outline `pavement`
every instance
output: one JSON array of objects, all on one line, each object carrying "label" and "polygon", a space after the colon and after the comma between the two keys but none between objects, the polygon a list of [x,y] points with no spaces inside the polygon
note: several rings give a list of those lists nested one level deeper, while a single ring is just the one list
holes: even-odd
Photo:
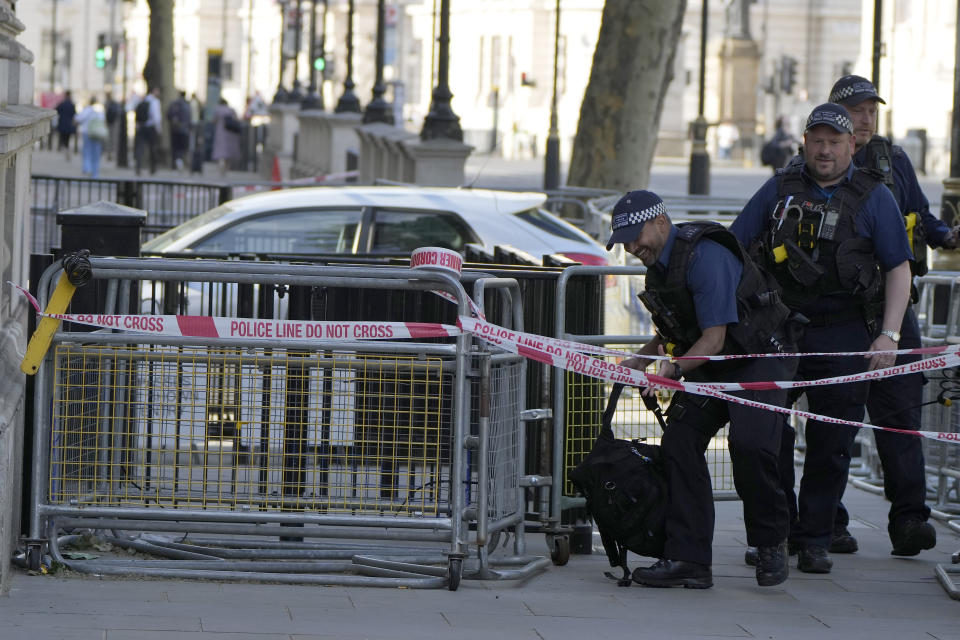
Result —
[{"label": "pavement", "polygon": [[[54,577],[15,573],[9,598],[0,598],[0,637],[4,640],[173,640],[470,639],[588,640],[638,638],[817,638],[925,640],[960,639],[960,601],[950,599],[934,577],[934,567],[960,548],[960,537],[938,522],[938,546],[913,558],[892,557],[885,527],[888,504],[882,497],[850,486],[844,498],[851,515],[850,531],[859,539],[860,551],[852,555],[834,555],[835,569],[828,575],[800,574],[792,558],[790,578],[781,586],[757,587],[752,569],[742,564],[745,539],[740,502],[718,502],[714,552],[714,587],[708,590],[621,588],[601,574],[609,568],[604,554],[574,555],[565,567],[551,567],[521,583],[463,580],[458,591],[194,581],[166,579],[102,578],[74,574]],[[528,534],[528,553],[547,552],[541,534]],[[632,567],[648,561],[632,556]]]}]

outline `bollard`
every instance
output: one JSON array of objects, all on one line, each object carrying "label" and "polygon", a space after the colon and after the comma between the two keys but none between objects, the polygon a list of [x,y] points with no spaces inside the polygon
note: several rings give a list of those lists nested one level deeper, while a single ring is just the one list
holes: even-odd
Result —
[{"label": "bollard", "polygon": [[[145,211],[109,202],[101,201],[57,213],[57,222],[61,227],[61,250],[66,253],[87,249],[93,256],[115,256],[140,257],[141,231],[147,215]],[[94,313],[103,312],[106,283],[98,281],[76,292],[70,308],[73,313]],[[131,308],[138,303],[139,294],[130,296]],[[135,308],[117,311],[119,313],[136,312]],[[72,330],[81,330],[78,325]]]}]

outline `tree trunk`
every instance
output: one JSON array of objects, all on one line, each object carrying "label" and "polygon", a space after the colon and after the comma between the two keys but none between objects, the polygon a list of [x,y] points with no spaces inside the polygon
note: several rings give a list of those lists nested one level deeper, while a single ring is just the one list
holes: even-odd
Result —
[{"label": "tree trunk", "polygon": [[648,184],[664,97],[673,75],[674,56],[680,35],[686,0],[605,0],[600,32],[593,59],[591,74],[584,96],[567,181],[569,185],[612,189],[623,191],[644,187]]},{"label": "tree trunk", "polygon": [[[176,96],[176,88],[174,84],[174,57],[173,16],[174,0],[147,0],[150,11],[148,55],[143,71],[148,93],[155,87],[160,87],[162,113],[165,114],[167,105],[171,103]],[[160,157],[161,161],[169,156],[169,138],[164,117],[164,129],[159,140]]]}]

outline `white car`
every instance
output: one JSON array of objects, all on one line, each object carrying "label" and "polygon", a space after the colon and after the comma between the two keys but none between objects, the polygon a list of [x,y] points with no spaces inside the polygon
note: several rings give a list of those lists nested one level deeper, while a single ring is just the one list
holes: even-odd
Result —
[{"label": "white car", "polygon": [[539,259],[546,254],[559,253],[584,264],[607,265],[611,255],[587,234],[542,208],[547,197],[541,193],[410,186],[352,186],[300,188],[260,193],[235,199],[196,217],[143,244],[143,253],[247,253],[280,255],[299,254],[376,254],[405,255],[422,246],[439,246],[463,252],[467,243],[481,244],[488,253],[497,245],[510,245]]}]

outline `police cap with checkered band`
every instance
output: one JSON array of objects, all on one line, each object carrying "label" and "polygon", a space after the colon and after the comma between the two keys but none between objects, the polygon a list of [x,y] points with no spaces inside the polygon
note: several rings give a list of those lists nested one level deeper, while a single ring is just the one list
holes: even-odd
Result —
[{"label": "police cap with checkered band", "polygon": [[841,104],[852,107],[868,99],[872,99],[881,103],[886,104],[884,100],[878,95],[874,84],[869,80],[863,77],[855,75],[848,75],[839,79],[833,86],[830,92],[829,99],[830,102]]},{"label": "police cap with checkered band", "polygon": [[666,208],[661,198],[653,192],[646,190],[637,190],[626,193],[614,206],[611,219],[612,233],[606,247],[609,251],[616,243],[628,243],[636,239],[641,232],[645,222],[666,213]]},{"label": "police cap with checkered band", "polygon": [[840,133],[853,134],[852,120],[848,112],[843,106],[833,103],[824,103],[814,108],[807,119],[804,131],[807,132],[812,128],[821,125],[825,125],[829,126]]}]

